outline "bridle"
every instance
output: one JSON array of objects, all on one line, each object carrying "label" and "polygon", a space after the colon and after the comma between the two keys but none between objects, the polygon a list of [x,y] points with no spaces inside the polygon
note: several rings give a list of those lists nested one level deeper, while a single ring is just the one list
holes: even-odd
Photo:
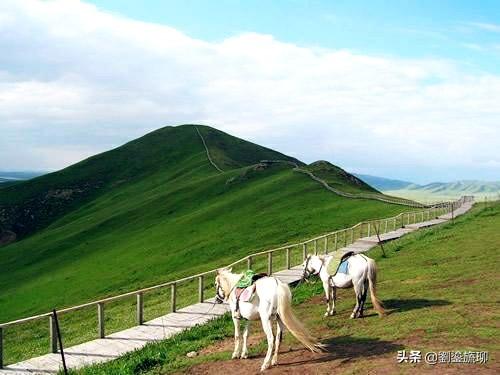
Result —
[{"label": "bridle", "polygon": [[217,281],[216,287],[216,291],[215,302],[219,304],[223,303],[225,299],[225,294],[221,286],[220,286],[218,282]]},{"label": "bridle", "polygon": [[305,262],[304,270],[301,281],[305,281],[308,282],[307,278],[308,279],[311,275],[319,275],[324,265],[324,260],[320,258],[319,258],[321,261],[321,265],[318,271],[317,272],[315,271],[310,272],[308,269],[308,267],[310,260],[312,256],[310,254],[306,259],[306,264]]},{"label": "bridle", "polygon": [[216,281],[216,292],[215,301],[220,304],[227,300],[236,287],[237,285],[237,283],[235,283],[227,295],[227,297],[225,292],[218,281]]}]

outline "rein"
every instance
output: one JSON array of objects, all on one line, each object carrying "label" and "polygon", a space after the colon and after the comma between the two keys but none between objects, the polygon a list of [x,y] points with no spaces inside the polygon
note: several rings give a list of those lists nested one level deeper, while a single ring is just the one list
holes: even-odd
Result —
[{"label": "rein", "polygon": [[303,282],[305,281],[308,282],[306,278],[309,277],[305,274],[307,274],[307,268],[311,257],[309,254],[306,259],[306,261],[303,272],[302,276],[300,280],[299,285]]}]

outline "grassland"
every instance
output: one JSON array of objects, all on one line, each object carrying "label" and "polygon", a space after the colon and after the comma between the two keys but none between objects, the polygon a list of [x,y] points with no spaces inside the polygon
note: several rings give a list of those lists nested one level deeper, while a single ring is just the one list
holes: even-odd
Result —
[{"label": "grassland", "polygon": [[[497,338],[499,332],[497,306],[500,295],[498,288],[498,253],[500,241],[500,203],[488,206],[478,205],[469,213],[450,223],[409,235],[386,246],[387,257],[382,257],[380,249],[371,250],[370,256],[376,259],[380,273],[378,291],[389,313],[382,320],[370,311],[365,319],[348,320],[354,300],[352,290],[340,290],[337,316],[323,319],[324,305],[321,301],[322,288],[320,284],[303,284],[294,290],[295,310],[308,327],[326,343],[331,344],[329,353],[317,355],[306,352],[287,333],[279,367],[268,372],[326,373],[425,373],[437,371],[441,373],[498,373],[497,359],[500,347]],[[195,373],[215,373],[237,371],[241,373],[257,373],[260,366],[265,347],[262,332],[254,328],[250,360],[230,360],[232,348],[232,324],[227,317],[203,326],[196,327],[176,337],[157,344],[152,344],[112,362],[82,369],[76,373],[89,375],[102,374],[164,374],[184,372]],[[486,365],[455,364],[397,364],[396,352],[401,349],[428,351],[489,351],[490,359]],[[196,358],[187,358],[186,353],[193,350],[201,353]]]},{"label": "grassland", "polygon": [[[114,150],[96,156],[61,171],[0,190],[0,206],[9,229],[18,231],[22,239],[0,249],[0,322],[11,320],[85,302],[189,275],[229,263],[255,251],[303,239],[368,219],[395,215],[406,208],[374,201],[345,199],[327,191],[306,176],[285,165],[257,166],[260,159],[288,159],[286,155],[252,144],[207,127],[200,127],[213,157],[224,170],[221,174],[207,161],[206,151],[193,125],[163,128]],[[5,361],[9,363],[46,353],[49,347],[47,321],[41,321],[5,330]],[[97,337],[95,308],[60,317],[67,346]],[[110,333],[134,325],[132,299],[106,305],[106,332]],[[169,311],[168,296],[163,292],[148,294],[145,303],[147,320]],[[189,291],[181,292],[179,302],[181,306],[192,302],[193,295]]]},{"label": "grassland", "polygon": [[430,191],[423,189],[399,189],[397,190],[383,190],[384,194],[400,197],[413,200],[424,203],[428,202],[445,201],[454,200],[459,198],[464,195],[474,195],[477,201],[494,200],[498,200],[500,197],[500,191],[482,192],[456,191]]}]

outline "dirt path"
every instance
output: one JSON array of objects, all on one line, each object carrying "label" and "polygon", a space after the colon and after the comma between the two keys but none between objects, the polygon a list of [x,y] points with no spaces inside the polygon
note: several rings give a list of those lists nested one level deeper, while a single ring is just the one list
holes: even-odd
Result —
[{"label": "dirt path", "polygon": [[[357,329],[366,332],[366,337],[357,337],[349,335],[335,334],[336,328],[328,328],[326,324],[315,324],[313,331],[328,347],[328,352],[319,354],[308,352],[297,343],[289,344],[286,339],[281,347],[278,365],[265,372],[267,374],[413,374],[499,374],[500,368],[494,359],[499,357],[497,352],[489,352],[490,360],[485,364],[443,364],[427,365],[422,357],[421,364],[397,363],[397,351],[406,349],[431,348],[436,351],[447,351],[452,347],[457,349],[472,346],[482,348],[487,342],[475,337],[463,337],[458,340],[453,340],[452,344],[443,337],[429,338],[424,329],[417,329],[402,340],[389,341],[377,338],[368,332],[368,327],[381,322],[372,310],[368,310],[364,319],[356,321]],[[215,356],[221,357],[225,352],[225,358],[229,357],[234,345],[233,339],[227,339],[200,351],[198,364],[187,368],[183,373],[199,375],[228,374],[258,374],[264,358],[265,338],[259,323],[254,323],[254,328],[249,339],[250,349],[257,346],[258,353],[245,360],[214,360],[209,358]],[[303,318],[312,315],[316,306],[322,306],[322,296],[314,296],[307,303],[297,307],[297,310]],[[392,302],[387,300],[388,316],[384,318],[387,324],[399,324],[392,319],[403,316],[404,307],[392,308]],[[424,306],[437,314],[447,311],[451,314],[452,305],[430,304]],[[350,310],[343,310],[333,318],[340,324],[348,323]],[[339,290],[339,299],[349,301],[352,297],[347,290]],[[478,317],[482,314],[489,315],[489,307],[483,305],[481,311],[476,314],[472,310],[470,313]],[[472,280],[462,280],[462,284],[473,285]]]},{"label": "dirt path", "polygon": [[[328,353],[318,354],[312,353],[297,346],[291,347],[282,347],[279,358],[279,364],[264,373],[269,374],[381,374],[385,375],[392,374],[467,374],[499,374],[500,368],[493,363],[489,363],[485,365],[457,364],[444,364],[428,365],[423,363],[415,364],[398,364],[395,353],[400,349],[408,346],[410,342],[391,343],[386,341],[368,340],[355,343],[336,345],[333,340]],[[258,374],[263,360],[264,354],[244,360],[231,360],[202,363],[187,369],[184,373],[199,375],[206,374]],[[230,350],[232,346],[232,341],[227,340],[216,347],[206,350],[201,355]]]}]

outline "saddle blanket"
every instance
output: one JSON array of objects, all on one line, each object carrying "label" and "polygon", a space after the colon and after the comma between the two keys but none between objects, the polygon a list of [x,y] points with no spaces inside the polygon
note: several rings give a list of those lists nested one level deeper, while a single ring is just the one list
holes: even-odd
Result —
[{"label": "saddle blanket", "polygon": [[329,263],[327,269],[328,274],[333,276],[337,274],[337,273],[341,273],[348,274],[348,261],[347,263],[348,258],[352,255],[352,252],[350,252],[343,254],[339,252],[336,252],[332,254],[332,258]]},{"label": "saddle blanket", "polygon": [[237,300],[241,302],[250,302],[254,295],[255,289],[255,282],[261,278],[262,278],[268,275],[264,273],[257,273],[252,270],[246,270],[236,285],[236,291],[235,289]]},{"label": "saddle blanket", "polygon": [[253,270],[246,270],[243,274],[239,281],[237,283],[236,287],[239,288],[246,288],[250,286],[254,282],[254,278],[256,274]]},{"label": "saddle blanket", "polygon": [[348,264],[347,260],[343,260],[345,261],[341,262],[337,270],[337,274],[338,273],[348,274]]},{"label": "saddle blanket", "polygon": [[241,302],[250,302],[252,299],[254,295],[255,289],[255,284],[252,285],[246,288],[237,288],[236,291],[236,296],[239,300]]}]

